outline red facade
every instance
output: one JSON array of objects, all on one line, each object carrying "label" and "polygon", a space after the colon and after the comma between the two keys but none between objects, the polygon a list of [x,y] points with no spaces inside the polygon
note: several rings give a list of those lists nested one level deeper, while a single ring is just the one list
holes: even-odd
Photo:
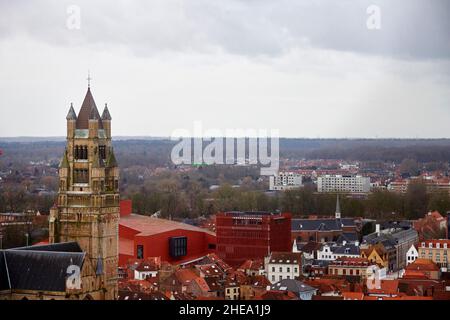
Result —
[{"label": "red facade", "polygon": [[132,201],[130,200],[121,200],[120,203],[120,216],[126,216],[131,214],[132,212]]},{"label": "red facade", "polygon": [[[151,257],[160,257],[162,261],[166,261],[172,264],[177,264],[196,259],[216,251],[216,239],[215,235],[207,230],[181,223],[167,220],[147,217],[130,214],[131,215],[122,216],[119,223],[119,266],[125,265],[129,259],[145,259]],[[186,237],[186,252],[182,255],[177,257],[171,256],[170,245],[170,239],[178,237]]]},{"label": "red facade", "polygon": [[282,214],[265,212],[228,212],[217,214],[216,219],[217,254],[229,264],[235,266],[240,265],[248,259],[262,259],[273,251],[291,251],[291,215],[287,213]]}]

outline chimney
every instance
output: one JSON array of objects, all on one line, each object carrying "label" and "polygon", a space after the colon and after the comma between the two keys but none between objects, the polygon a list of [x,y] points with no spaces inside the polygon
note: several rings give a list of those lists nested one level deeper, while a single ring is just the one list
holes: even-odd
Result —
[{"label": "chimney", "polygon": [[380,235],[380,224],[376,224],[375,227],[375,232],[378,234],[376,235]]}]

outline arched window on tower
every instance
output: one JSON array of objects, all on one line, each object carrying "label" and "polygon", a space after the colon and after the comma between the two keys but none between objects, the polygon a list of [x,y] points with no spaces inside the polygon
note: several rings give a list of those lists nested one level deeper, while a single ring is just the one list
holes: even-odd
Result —
[{"label": "arched window on tower", "polygon": [[105,160],[106,158],[106,146],[99,146],[99,154],[101,159]]}]

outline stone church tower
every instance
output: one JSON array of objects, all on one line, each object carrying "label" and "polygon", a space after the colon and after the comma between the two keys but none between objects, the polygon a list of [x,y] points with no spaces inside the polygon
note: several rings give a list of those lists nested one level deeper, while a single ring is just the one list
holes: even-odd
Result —
[{"label": "stone church tower", "polygon": [[92,291],[98,292],[96,299],[117,299],[118,235],[119,205],[120,198],[118,184],[119,178],[119,171],[111,142],[111,117],[106,104],[101,117],[97,108],[89,86],[78,116],[71,105],[67,117],[67,144],[59,168],[59,191],[56,205],[51,209],[49,237],[50,243],[68,242],[76,241],[85,253],[86,257],[95,272]]}]

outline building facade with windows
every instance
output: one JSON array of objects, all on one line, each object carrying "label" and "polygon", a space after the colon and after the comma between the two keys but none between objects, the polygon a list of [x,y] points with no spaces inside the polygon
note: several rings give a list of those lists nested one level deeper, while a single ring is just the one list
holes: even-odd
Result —
[{"label": "building facade with windows", "polygon": [[298,278],[301,274],[302,266],[302,253],[282,252],[273,252],[265,258],[265,265],[267,277],[272,284],[285,279],[294,279]]},{"label": "building facade with windows", "polygon": [[372,264],[369,260],[365,258],[342,257],[332,262],[328,266],[328,274],[338,276],[358,276],[362,279],[367,279],[367,277],[371,275],[371,266],[375,264]]},{"label": "building facade with windows", "polygon": [[216,216],[216,225],[217,253],[219,257],[229,264],[236,267],[239,266],[248,259],[263,259],[269,254],[274,251],[291,251],[291,215],[287,213],[261,212],[248,212],[233,211],[229,212],[219,213]]},{"label": "building facade with windows", "polygon": [[273,191],[286,190],[294,189],[299,188],[302,186],[302,175],[299,174],[294,172],[280,172],[277,174],[269,177],[269,189]]},{"label": "building facade with windows", "polygon": [[419,243],[418,252],[419,258],[424,259],[430,259],[440,267],[443,268],[448,268],[449,266],[450,244],[450,240],[443,239],[441,240],[425,240]]},{"label": "building facade with windows", "polygon": [[324,175],[317,178],[317,186],[318,192],[333,192],[356,193],[366,193],[370,192],[370,178],[358,175]]},{"label": "building facade with windows", "polygon": [[317,251],[317,259],[320,260],[333,261],[341,257],[360,257],[359,242],[353,243],[342,243],[344,244],[331,243],[323,244],[321,248]]}]

